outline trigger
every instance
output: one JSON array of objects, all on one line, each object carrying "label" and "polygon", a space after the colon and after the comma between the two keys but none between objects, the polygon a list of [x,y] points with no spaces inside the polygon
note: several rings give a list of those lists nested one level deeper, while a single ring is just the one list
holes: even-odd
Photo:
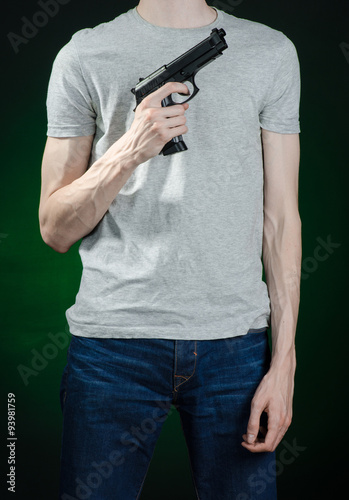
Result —
[{"label": "trigger", "polygon": [[191,84],[192,85],[188,86],[189,94],[180,94],[182,95],[187,97],[187,99],[183,102],[185,103],[189,101],[194,97],[196,96],[196,95],[199,91],[199,89],[196,84],[195,81],[194,76],[195,78],[195,74],[190,77],[186,79],[186,80],[182,82],[185,83],[187,82]]}]

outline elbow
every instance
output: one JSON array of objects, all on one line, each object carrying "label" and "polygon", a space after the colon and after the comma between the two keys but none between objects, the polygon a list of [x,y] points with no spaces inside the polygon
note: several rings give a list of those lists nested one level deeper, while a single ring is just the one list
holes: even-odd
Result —
[{"label": "elbow", "polygon": [[61,237],[58,236],[54,234],[54,231],[50,230],[47,226],[47,224],[44,224],[40,222],[40,230],[41,236],[45,244],[46,244],[55,251],[59,253],[65,253],[69,250],[70,246],[71,245],[64,244]]},{"label": "elbow", "polygon": [[65,246],[65,247],[60,245],[55,242],[51,242],[53,243],[47,243],[51,248],[57,252],[62,254],[67,253],[70,247],[69,246]]},{"label": "elbow", "polygon": [[264,210],[263,230],[265,234],[274,237],[275,234],[279,233],[283,233],[286,231],[301,232],[302,227],[302,223],[298,209],[289,208],[285,210],[272,211]]},{"label": "elbow", "polygon": [[294,232],[299,236],[297,237],[301,237],[302,231],[302,223],[300,215],[298,209],[294,216],[292,223],[292,224],[294,228]]}]

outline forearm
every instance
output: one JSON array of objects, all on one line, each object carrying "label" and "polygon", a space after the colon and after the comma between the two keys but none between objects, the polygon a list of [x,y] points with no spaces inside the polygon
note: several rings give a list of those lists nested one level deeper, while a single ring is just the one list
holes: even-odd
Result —
[{"label": "forearm", "polygon": [[273,222],[266,213],[264,227],[263,252],[263,259],[271,306],[272,355],[271,367],[278,370],[282,367],[287,370],[295,370],[296,363],[295,356],[295,337],[298,315],[300,295],[301,255],[301,224],[298,212],[294,210],[293,216],[289,213],[282,219]]},{"label": "forearm", "polygon": [[[296,366],[295,338],[300,296],[301,256],[301,223],[298,210],[298,176],[300,153],[298,134],[280,134],[262,129],[264,169],[264,215],[263,238],[263,260],[271,307],[272,355],[270,367],[258,386],[251,403],[251,413],[244,439],[243,446],[253,452],[274,451],[286,432],[292,420],[292,404],[294,388],[294,377]],[[263,411],[268,415],[267,431],[265,437],[257,438],[260,427],[260,418]]]},{"label": "forearm", "polygon": [[126,148],[121,144],[116,143],[80,177],[69,184],[59,189],[51,195],[45,204],[45,208],[41,218],[41,222],[43,238],[46,243],[57,251],[65,252],[77,241],[91,232],[102,218],[112,202],[138,165],[131,150]]},{"label": "forearm", "polygon": [[[80,153],[73,154],[60,145],[57,152],[58,160],[56,158],[54,145],[48,148],[49,152],[43,160],[43,176],[39,215],[41,233],[45,242],[57,251],[66,252],[72,244],[91,232],[102,218],[121,189],[137,167],[159,154],[168,141],[187,132],[185,112],[190,105],[186,103],[163,107],[161,102],[172,93],[189,93],[187,86],[177,82],[169,82],[148,96],[136,107],[134,120],[129,130],[109,148],[107,152],[86,171],[87,157],[86,153],[83,162],[73,158]],[[87,139],[91,147],[92,135]],[[79,148],[78,142],[73,148]],[[53,168],[56,161],[58,168]]]}]

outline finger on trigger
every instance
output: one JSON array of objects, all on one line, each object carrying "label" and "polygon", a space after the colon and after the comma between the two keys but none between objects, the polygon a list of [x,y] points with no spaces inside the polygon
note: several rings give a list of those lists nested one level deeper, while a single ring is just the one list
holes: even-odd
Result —
[{"label": "finger on trigger", "polygon": [[155,105],[160,107],[163,99],[174,93],[179,93],[181,92],[187,94],[191,93],[186,85],[179,82],[168,82],[148,96],[151,103],[151,105]]}]

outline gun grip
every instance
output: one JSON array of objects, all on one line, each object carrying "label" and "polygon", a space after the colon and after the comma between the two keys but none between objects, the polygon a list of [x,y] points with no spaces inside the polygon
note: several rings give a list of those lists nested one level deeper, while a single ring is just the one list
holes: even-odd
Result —
[{"label": "gun grip", "polygon": [[[175,137],[172,139],[167,143],[165,145],[159,154],[163,154],[165,156],[173,154],[180,152],[185,151],[188,149],[183,139],[182,135]],[[170,95],[163,99],[161,103],[163,107],[171,106],[176,104],[172,99],[171,95]]]},{"label": "gun grip", "polygon": [[174,137],[172,140],[165,144],[165,145],[159,154],[163,154],[165,156],[184,151],[188,149],[183,139],[181,134],[180,136]]}]

